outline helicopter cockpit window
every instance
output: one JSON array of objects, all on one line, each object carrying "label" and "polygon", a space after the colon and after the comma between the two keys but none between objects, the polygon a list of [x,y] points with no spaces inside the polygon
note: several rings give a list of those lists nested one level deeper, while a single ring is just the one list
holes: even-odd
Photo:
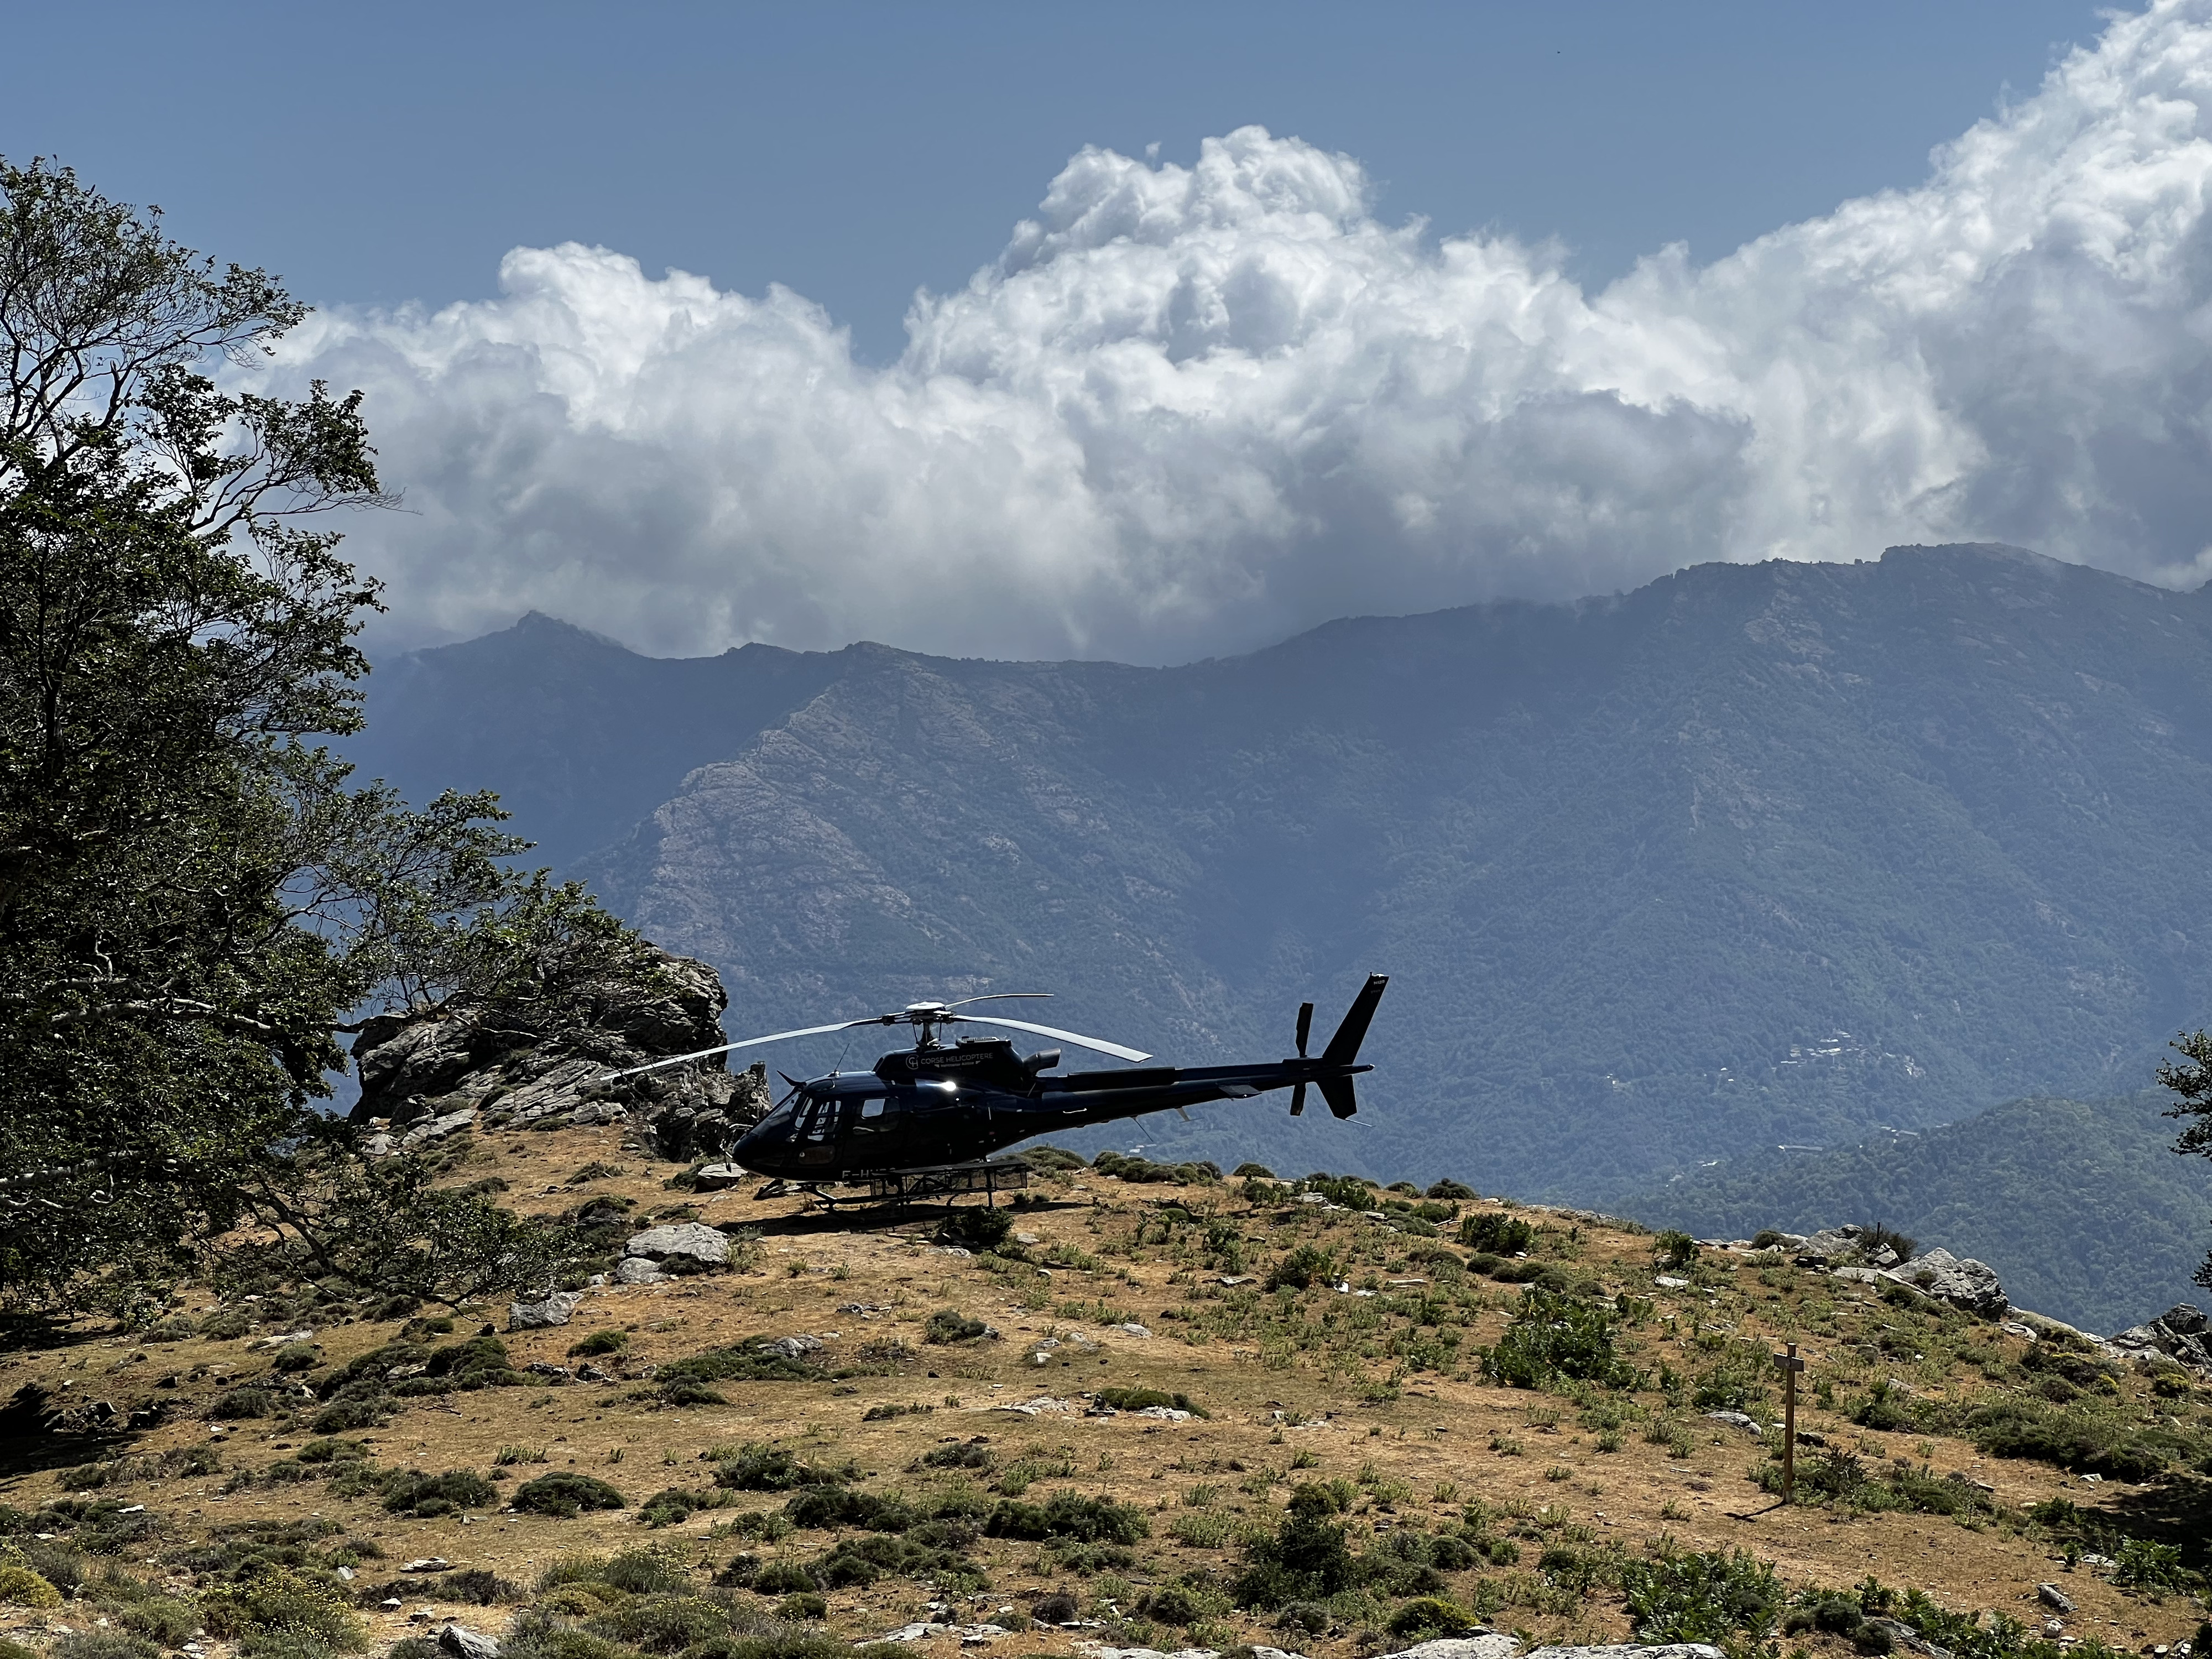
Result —
[{"label": "helicopter cockpit window", "polygon": [[886,1126],[885,1114],[888,1102],[880,1097],[864,1100],[860,1103],[854,1126],[862,1132],[880,1130]]},{"label": "helicopter cockpit window", "polygon": [[799,1119],[793,1137],[800,1141],[814,1141],[830,1139],[834,1134],[838,1115],[836,1102],[819,1102],[808,1104]]}]

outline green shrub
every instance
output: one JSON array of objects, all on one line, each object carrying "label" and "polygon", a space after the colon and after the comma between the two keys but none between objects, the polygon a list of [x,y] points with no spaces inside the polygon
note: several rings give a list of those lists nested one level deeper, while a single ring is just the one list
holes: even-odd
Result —
[{"label": "green shrub", "polygon": [[0,1604],[32,1608],[46,1608],[60,1605],[64,1598],[55,1585],[27,1566],[0,1562]]},{"label": "green shrub", "polygon": [[1653,1240],[1652,1249],[1655,1261],[1662,1266],[1678,1269],[1687,1267],[1696,1261],[1698,1248],[1696,1242],[1688,1233],[1675,1230],[1667,1230],[1657,1234]]},{"label": "green shrub", "polygon": [[1481,1621],[1468,1609],[1450,1601],[1429,1595],[1407,1601],[1395,1612],[1387,1626],[1392,1635],[1403,1638],[1457,1637],[1480,1626]]},{"label": "green shrub", "polygon": [[982,1436],[964,1442],[956,1442],[933,1449],[915,1461],[915,1468],[952,1469],[956,1468],[989,1469],[996,1465],[996,1455]]},{"label": "green shrub", "polygon": [[2157,1590],[2170,1590],[2181,1589],[2185,1579],[2179,1547],[2139,1538],[2126,1539],[2118,1550],[2112,1582],[2124,1587]]},{"label": "green shrub", "polygon": [[156,1595],[123,1603],[113,1609],[116,1620],[129,1632],[147,1638],[168,1649],[180,1648],[200,1626],[200,1613],[196,1606],[180,1599]]},{"label": "green shrub", "polygon": [[[49,1651],[53,1659],[160,1659],[161,1649],[143,1637],[94,1631],[70,1632],[55,1643]],[[12,1643],[8,1644],[27,1655],[31,1650]]]},{"label": "green shrub", "polygon": [[934,1344],[951,1344],[976,1340],[985,1336],[990,1328],[984,1322],[969,1316],[948,1307],[932,1313],[925,1326],[924,1340]]},{"label": "green shrub", "polygon": [[1432,1200],[1452,1201],[1458,1200],[1471,1200],[1477,1196],[1473,1188],[1455,1179],[1444,1178],[1433,1182],[1425,1189],[1425,1197]]},{"label": "green shrub", "polygon": [[1165,1407],[1188,1412],[1195,1418],[1205,1419],[1210,1415],[1205,1409],[1192,1403],[1188,1395],[1180,1392],[1171,1393],[1154,1389],[1133,1387],[1109,1387],[1096,1391],[1096,1403],[1117,1411],[1139,1411],[1157,1407]]},{"label": "green shrub", "polygon": [[1763,1643],[1773,1629],[1783,1597],[1772,1565],[1740,1550],[1671,1555],[1654,1561],[1625,1563],[1620,1575],[1636,1639],[1645,1644],[1722,1643],[1739,1634]]},{"label": "green shrub", "polygon": [[1057,1492],[1042,1506],[1004,1500],[994,1510],[985,1529],[992,1535],[1034,1540],[1065,1539],[1084,1543],[1133,1544],[1150,1535],[1150,1526],[1139,1510],[1115,1500]]},{"label": "green shrub", "polygon": [[265,1388],[247,1385],[228,1389],[217,1396],[207,1408],[207,1416],[216,1420],[238,1420],[270,1416],[276,1407],[276,1396]]},{"label": "green shrub", "polygon": [[1264,1285],[1270,1291],[1290,1288],[1302,1291],[1310,1288],[1316,1282],[1328,1283],[1334,1271],[1334,1253],[1310,1243],[1297,1246],[1270,1270]]},{"label": "green shrub", "polygon": [[568,1519],[586,1510],[617,1510],[627,1506],[620,1492],[607,1482],[574,1472],[562,1471],[538,1477],[517,1489],[512,1501],[516,1510]]},{"label": "green shrub", "polygon": [[2141,1483],[2161,1471],[2167,1465],[2167,1448],[2153,1434],[2104,1416],[2074,1407],[2015,1399],[1978,1408],[1967,1419],[1976,1448],[1989,1455],[2046,1462],[2075,1473],[2094,1473],[2110,1478]]},{"label": "green shrub", "polygon": [[[1299,1504],[1295,1492],[1291,1511],[1273,1534],[1254,1540],[1245,1547],[1245,1567],[1236,1581],[1235,1595],[1240,1605],[1258,1609],[1281,1608],[1293,1603],[1321,1601],[1355,1585],[1359,1577],[1358,1566],[1346,1544],[1344,1528],[1333,1522],[1334,1506],[1327,1503]],[[1301,1487],[1299,1492],[1315,1492],[1316,1488]]]},{"label": "green shrub", "polygon": [[971,1206],[952,1207],[934,1231],[937,1243],[981,1251],[998,1249],[1006,1241],[1013,1228],[1011,1212],[997,1207]]},{"label": "green shrub", "polygon": [[1509,1257],[1532,1249],[1535,1240],[1534,1228],[1525,1219],[1499,1212],[1480,1212],[1462,1217],[1459,1229],[1459,1242],[1464,1245],[1490,1255]]},{"label": "green shrub", "polygon": [[653,1593],[642,1595],[588,1618],[584,1627],[587,1632],[653,1654],[672,1655],[731,1632],[730,1613],[720,1603],[704,1596],[678,1593]]},{"label": "green shrub", "polygon": [[732,1490],[784,1492],[808,1486],[834,1484],[858,1478],[858,1468],[849,1463],[840,1467],[801,1464],[789,1451],[761,1443],[748,1443],[732,1451],[716,1454],[714,1481],[718,1486]]},{"label": "green shrub", "polygon": [[1491,1378],[1513,1387],[1540,1388],[1564,1376],[1615,1387],[1632,1386],[1636,1374],[1616,1353],[1611,1312],[1607,1306],[1533,1285],[1527,1289],[1498,1345],[1483,1355],[1483,1370]]},{"label": "green shrub", "polygon": [[1177,1584],[1154,1589],[1139,1603],[1139,1611],[1146,1617],[1163,1624],[1180,1627],[1195,1623],[1206,1616],[1206,1608],[1188,1588]]},{"label": "green shrub", "polygon": [[428,1519],[490,1506],[496,1498],[496,1489],[481,1477],[467,1470],[450,1470],[434,1476],[415,1469],[392,1474],[384,1481],[384,1508],[390,1512]]},{"label": "green shrub", "polygon": [[300,1372],[312,1370],[320,1364],[320,1353],[316,1345],[307,1342],[295,1342],[285,1346],[278,1350],[272,1361],[274,1369],[281,1372]]},{"label": "green shrub", "polygon": [[593,1357],[621,1352],[629,1346],[630,1338],[626,1332],[615,1328],[605,1328],[592,1332],[569,1346],[566,1352],[572,1357]]},{"label": "green shrub", "polygon": [[811,1591],[819,1589],[812,1574],[797,1562],[773,1562],[758,1569],[753,1576],[750,1588],[763,1595]]},{"label": "green shrub", "polygon": [[784,1513],[793,1527],[819,1528],[853,1527],[888,1533],[902,1532],[921,1521],[921,1514],[903,1498],[859,1492],[843,1486],[830,1486],[804,1490],[786,1504]]},{"label": "green shrub", "polygon": [[357,1652],[368,1645],[364,1630],[343,1604],[332,1585],[286,1565],[246,1575],[201,1595],[199,1603],[204,1627],[216,1638],[242,1643],[252,1638],[278,1635],[308,1638],[335,1652]]}]

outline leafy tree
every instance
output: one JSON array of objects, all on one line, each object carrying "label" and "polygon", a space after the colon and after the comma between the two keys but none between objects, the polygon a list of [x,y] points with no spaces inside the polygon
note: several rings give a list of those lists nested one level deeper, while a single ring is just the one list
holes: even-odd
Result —
[{"label": "leafy tree", "polygon": [[[2203,1029],[2184,1035],[2169,1045],[2182,1055],[2186,1063],[2162,1062],[2157,1073],[2158,1082],[2179,1098],[2164,1114],[2170,1117],[2195,1119],[2178,1136],[2173,1150],[2180,1154],[2212,1157],[2212,1034]],[[2209,1255],[2193,1275],[2194,1283],[2212,1289],[2212,1255]]]},{"label": "leafy tree", "polygon": [[262,270],[216,264],[165,238],[157,216],[107,201],[63,167],[0,162],[0,1296],[16,1304],[145,1310],[208,1239],[248,1218],[275,1219],[287,1184],[355,1193],[369,1176],[334,1172],[344,1153],[311,1109],[345,1061],[333,1035],[362,1008],[432,1001],[462,987],[525,988],[552,942],[623,934],[578,891],[517,876],[501,861],[525,845],[499,830],[494,797],[451,794],[416,813],[382,786],[349,787],[346,765],[315,740],[359,729],[360,625],[378,606],[376,587],[341,559],[319,514],[384,501],[356,392],[336,398],[319,383],[295,402],[224,390],[215,375],[268,352],[306,310]]}]

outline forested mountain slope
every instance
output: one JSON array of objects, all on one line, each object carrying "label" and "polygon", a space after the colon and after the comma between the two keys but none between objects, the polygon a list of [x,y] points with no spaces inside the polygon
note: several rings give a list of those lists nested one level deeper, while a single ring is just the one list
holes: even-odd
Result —
[{"label": "forested mountain slope", "polygon": [[[1603,1201],[1757,1146],[1854,1143],[1881,1126],[1925,1128],[2039,1090],[2096,1096],[2138,1086],[2173,1030],[2212,1013],[2212,963],[2189,897],[2212,849],[2212,603],[2002,547],[1892,550],[1878,563],[1698,567],[1617,599],[1340,622],[1255,655],[1172,668],[944,660],[871,645],[812,655],[752,647],[701,662],[655,662],[545,620],[380,669],[359,759],[419,793],[451,782],[498,787],[550,854],[666,947],[704,955],[730,982],[733,1036],[983,988],[1057,991],[1049,1019],[1192,1060],[1287,1052],[1297,1000],[1316,998],[1324,1032],[1366,969],[1395,975],[1369,1044],[1361,1116],[1343,1126],[1266,1099],[1109,1133],[1193,1155],[1421,1176],[1449,1167],[1501,1190]],[[865,1042],[780,1054],[790,1070],[870,1061]]]}]

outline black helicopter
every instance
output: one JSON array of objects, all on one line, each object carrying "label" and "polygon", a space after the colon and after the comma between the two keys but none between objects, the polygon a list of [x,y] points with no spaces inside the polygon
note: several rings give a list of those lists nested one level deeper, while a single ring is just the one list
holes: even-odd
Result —
[{"label": "black helicopter", "polygon": [[[985,1169],[988,1154],[1038,1135],[1156,1111],[1291,1088],[1291,1115],[1303,1114],[1310,1083],[1340,1120],[1357,1112],[1353,1077],[1374,1068],[1357,1062],[1358,1052],[1388,982],[1387,975],[1371,975],[1319,1057],[1306,1055],[1314,1004],[1302,1004],[1296,1024],[1297,1055],[1279,1061],[1199,1067],[1146,1066],[1149,1054],[1097,1038],[1014,1019],[956,1012],[980,1001],[1036,999],[1050,994],[995,994],[950,1003],[919,1002],[896,1012],[751,1038],[611,1074],[606,1081],[763,1044],[870,1026],[911,1025],[919,1033],[914,1047],[884,1054],[870,1071],[795,1079],[787,1097],[738,1139],[730,1154],[742,1167],[811,1189],[822,1183],[878,1181],[884,1177]],[[1135,1063],[1128,1069],[1054,1073],[1061,1059],[1057,1048],[1018,1057],[1010,1038],[963,1036],[948,1044],[938,1039],[939,1029],[962,1024],[996,1025],[1054,1038]]]}]

